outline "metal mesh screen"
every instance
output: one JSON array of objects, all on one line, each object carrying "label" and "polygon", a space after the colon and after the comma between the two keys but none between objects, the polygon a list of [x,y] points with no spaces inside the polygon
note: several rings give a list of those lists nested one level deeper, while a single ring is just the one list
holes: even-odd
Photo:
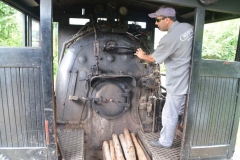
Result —
[{"label": "metal mesh screen", "polygon": [[58,138],[60,146],[60,151],[62,155],[65,160],[83,160],[84,158],[84,131],[81,129],[64,129],[62,130],[58,129]]},{"label": "metal mesh screen", "polygon": [[159,132],[155,133],[143,133],[142,131],[138,131],[138,135],[143,144],[148,152],[152,157],[153,160],[176,160],[180,159],[180,152],[181,144],[181,140],[180,138],[176,138],[173,143],[172,147],[170,149],[162,148],[152,147],[149,142],[151,140],[158,139],[159,137]]}]

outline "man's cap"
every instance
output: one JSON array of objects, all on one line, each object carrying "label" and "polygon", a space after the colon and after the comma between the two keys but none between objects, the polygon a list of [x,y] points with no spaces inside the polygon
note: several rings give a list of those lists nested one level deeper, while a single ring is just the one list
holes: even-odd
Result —
[{"label": "man's cap", "polygon": [[176,16],[176,12],[175,9],[168,7],[164,8],[161,8],[156,11],[156,12],[148,14],[148,16],[152,18],[156,18],[160,16],[169,17],[175,17]]}]

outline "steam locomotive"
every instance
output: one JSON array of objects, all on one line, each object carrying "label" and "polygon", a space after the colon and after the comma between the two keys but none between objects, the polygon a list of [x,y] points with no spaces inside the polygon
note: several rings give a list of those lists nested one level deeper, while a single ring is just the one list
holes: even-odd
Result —
[{"label": "steam locomotive", "polygon": [[[216,22],[240,17],[238,0],[219,1],[215,0],[197,0],[193,1],[185,0],[174,1],[168,0],[97,0],[1,0],[5,3],[21,12],[23,16],[23,34],[22,40],[24,47],[0,47],[0,106],[2,111],[0,117],[0,160],[13,159],[58,159],[97,160],[102,159],[102,147],[103,141],[111,139],[113,134],[122,134],[125,128],[134,133],[143,147],[152,159],[229,159],[233,156],[240,114],[239,95],[240,42],[238,37],[238,42],[235,61],[209,60],[202,58],[203,31],[206,23]],[[158,64],[143,61],[133,55],[139,46],[148,53],[152,54],[154,41],[158,42],[160,38],[156,36],[155,31],[154,21],[146,15],[155,11],[163,4],[173,5],[177,12],[177,21],[191,23],[194,27],[194,32],[189,87],[187,96],[183,121],[176,129],[176,136],[171,149],[150,147],[149,140],[159,138],[159,132],[161,128],[161,113],[166,93],[160,79],[162,75]],[[54,90],[54,82],[52,66],[52,21],[58,23],[59,66]],[[32,47],[33,21],[39,21],[39,41],[41,45],[37,47]],[[70,25],[70,18],[91,19],[86,24]],[[139,25],[130,21],[147,23],[145,28]]]},{"label": "steam locomotive", "polygon": [[129,25],[124,21],[120,20],[114,21],[100,21],[96,23],[96,19],[92,19],[74,35],[64,43],[61,54],[56,86],[56,99],[58,132],[61,134],[66,128],[66,123],[68,129],[82,128],[87,136],[85,136],[85,147],[88,149],[100,149],[103,141],[110,139],[113,133],[118,134],[122,133],[124,128],[128,128],[131,132],[137,132],[139,129],[145,132],[155,131],[160,123],[155,121],[159,108],[156,104],[160,102],[161,89],[159,89],[160,81],[160,69],[159,64],[146,62],[141,60],[134,55],[138,47],[143,48],[147,53],[151,53],[152,49],[146,43],[146,34],[140,32],[141,26],[136,24]]}]

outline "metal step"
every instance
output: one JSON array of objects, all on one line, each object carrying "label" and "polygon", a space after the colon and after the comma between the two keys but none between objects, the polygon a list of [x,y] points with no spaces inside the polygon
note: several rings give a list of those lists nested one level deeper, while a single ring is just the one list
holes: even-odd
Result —
[{"label": "metal step", "polygon": [[63,159],[68,160],[84,160],[84,131],[81,129],[59,129],[58,127],[57,131],[59,144],[59,148]]},{"label": "metal step", "polygon": [[152,147],[149,142],[151,140],[158,139],[159,137],[159,132],[153,133],[143,133],[140,129],[138,132],[138,135],[143,144],[149,155],[151,155],[153,160],[179,160],[180,158],[181,140],[179,137],[175,139],[171,148],[169,149],[164,148]]}]

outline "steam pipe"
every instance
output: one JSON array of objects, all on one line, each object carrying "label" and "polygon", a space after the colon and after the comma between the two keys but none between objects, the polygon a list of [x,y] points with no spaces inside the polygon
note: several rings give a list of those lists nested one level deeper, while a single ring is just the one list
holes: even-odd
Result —
[{"label": "steam pipe", "polygon": [[156,102],[157,100],[155,96],[154,101],[154,108],[153,115],[153,119],[152,132],[154,132],[155,124],[156,110]]},{"label": "steam pipe", "polygon": [[75,40],[81,36],[83,35],[78,33],[80,33],[85,29],[86,25],[82,27],[72,38],[67,41],[63,43],[63,45],[59,58],[59,64],[60,66],[64,53],[65,50],[67,45],[71,42]]}]

